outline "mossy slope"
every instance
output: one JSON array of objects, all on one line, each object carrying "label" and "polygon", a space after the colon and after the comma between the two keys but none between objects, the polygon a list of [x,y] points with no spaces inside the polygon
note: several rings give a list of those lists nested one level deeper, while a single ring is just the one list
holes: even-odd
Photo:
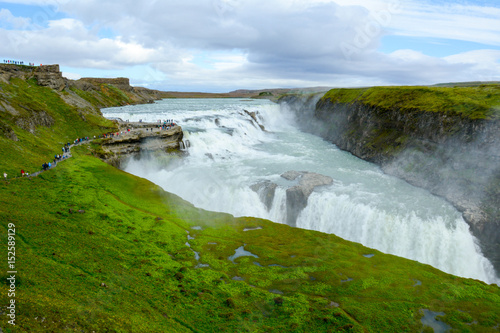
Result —
[{"label": "mossy slope", "polygon": [[[57,332],[67,331],[126,332],[203,332],[219,331],[318,332],[336,331],[369,332],[419,332],[421,309],[445,312],[444,320],[460,331],[494,332],[500,321],[500,288],[480,282],[451,276],[426,265],[389,255],[322,233],[298,229],[253,218],[239,218],[203,211],[162,190],[156,185],[113,168],[90,156],[84,155],[86,148],[82,146],[76,157],[32,180],[22,179],[0,185],[0,217],[5,236],[7,222],[16,224],[18,285],[16,295],[19,306],[17,331],[2,324],[6,331]],[[233,264],[228,258],[240,245],[260,258],[241,257]],[[1,304],[6,304],[7,286],[2,285]],[[192,249],[201,255],[198,262]],[[258,230],[242,231],[254,227],[263,227]],[[196,268],[201,263],[211,266]],[[244,281],[233,280],[237,275]],[[368,259],[365,254],[376,254]]]},{"label": "mossy slope", "polygon": [[350,103],[359,102],[374,107],[382,109],[415,110],[431,112],[447,113],[451,115],[457,115],[471,119],[496,119],[500,118],[500,85],[496,84],[484,84],[478,86],[468,87],[381,87],[350,89],[333,89],[326,93],[322,100],[329,100],[333,103]]}]

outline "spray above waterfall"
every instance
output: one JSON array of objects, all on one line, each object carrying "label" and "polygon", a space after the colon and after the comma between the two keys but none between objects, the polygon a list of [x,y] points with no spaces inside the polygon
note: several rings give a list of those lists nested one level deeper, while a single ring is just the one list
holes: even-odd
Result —
[{"label": "spray above waterfall", "polygon": [[198,100],[165,100],[155,104],[105,110],[106,116],[130,119],[137,117],[148,120],[169,115],[180,123],[190,144],[187,155],[173,164],[164,166],[154,158],[130,162],[125,170],[154,182],[203,209],[230,213],[236,216],[252,216],[269,219],[279,223],[286,223],[290,207],[288,189],[299,185],[300,179],[288,180],[281,176],[291,170],[321,175],[333,179],[331,184],[326,183],[313,189],[307,198],[306,205],[298,212],[295,220],[298,227],[332,233],[349,240],[359,242],[382,251],[427,263],[452,274],[480,279],[489,283],[498,282],[492,266],[481,253],[460,213],[447,202],[396,178],[385,175],[378,167],[339,150],[338,148],[316,136],[299,131],[297,121],[306,121],[279,106],[266,100],[243,101],[234,99],[202,99]]}]

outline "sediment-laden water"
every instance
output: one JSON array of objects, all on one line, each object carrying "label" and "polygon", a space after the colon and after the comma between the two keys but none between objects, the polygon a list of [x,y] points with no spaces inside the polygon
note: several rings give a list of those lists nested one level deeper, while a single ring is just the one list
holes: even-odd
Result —
[{"label": "sediment-laden water", "polygon": [[[359,159],[316,136],[302,132],[297,128],[297,123],[304,120],[278,105],[265,100],[216,99],[175,99],[161,101],[154,104],[122,107],[103,110],[105,117],[149,121],[173,119],[181,125],[190,144],[187,157],[166,163],[166,159],[148,156],[138,161],[129,161],[125,171],[148,179],[199,207],[209,210],[231,213],[236,216],[255,216],[281,223],[286,222],[286,189],[291,184],[279,176],[289,170],[314,172],[332,177],[335,183],[315,190],[309,198],[307,207],[297,217],[297,227],[337,234],[341,237],[389,253],[426,263],[452,274],[479,279],[489,283],[500,283],[490,262],[484,257],[461,214],[446,201],[396,178],[384,174],[377,166]],[[278,184],[269,209],[250,186],[265,180]],[[251,116],[250,112],[255,112],[258,123],[264,126],[265,132]]]}]

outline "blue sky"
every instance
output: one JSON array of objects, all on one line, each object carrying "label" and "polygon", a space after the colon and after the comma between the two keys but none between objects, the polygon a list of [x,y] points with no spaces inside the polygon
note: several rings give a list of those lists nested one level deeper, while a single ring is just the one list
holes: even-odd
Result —
[{"label": "blue sky", "polygon": [[9,0],[0,3],[0,58],[45,64],[59,63],[65,76],[75,79],[81,77],[130,77],[133,84],[165,90],[224,92],[240,88],[257,89],[263,88],[321,86],[343,87],[377,85],[414,85],[444,82],[500,80],[500,4],[491,0],[480,1],[466,0],[451,1],[437,0],[418,1],[346,0],[197,0],[170,1],[94,0]]}]

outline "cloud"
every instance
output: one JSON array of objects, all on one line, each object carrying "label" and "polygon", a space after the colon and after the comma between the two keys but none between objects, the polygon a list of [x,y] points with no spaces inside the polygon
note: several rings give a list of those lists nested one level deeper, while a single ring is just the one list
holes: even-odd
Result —
[{"label": "cloud", "polygon": [[19,29],[23,28],[29,25],[30,23],[30,18],[16,17],[7,9],[2,8],[1,10],[0,8],[0,27],[6,28]]},{"label": "cloud", "polygon": [[[259,88],[275,86],[405,84],[423,84],[460,79],[475,80],[486,77],[498,77],[500,55],[493,49],[500,44],[499,8],[473,5],[435,5],[430,2],[366,0],[215,0],[151,1],[73,0],[53,0],[49,1],[24,0],[20,2],[36,5],[52,6],[59,16],[54,15],[42,26],[25,27],[33,18],[14,17],[8,10],[0,10],[0,21],[11,22],[0,31],[0,45],[19,58],[39,59],[42,63],[57,62],[72,68],[111,70],[124,69],[123,77],[133,75],[133,81],[143,85],[154,84],[157,88],[186,87],[197,87],[201,90],[218,90],[244,87]],[[414,50],[406,49],[387,54],[378,51],[382,36],[389,35],[428,37],[484,43],[483,51],[440,58]],[[136,68],[150,68],[141,75]]]}]

